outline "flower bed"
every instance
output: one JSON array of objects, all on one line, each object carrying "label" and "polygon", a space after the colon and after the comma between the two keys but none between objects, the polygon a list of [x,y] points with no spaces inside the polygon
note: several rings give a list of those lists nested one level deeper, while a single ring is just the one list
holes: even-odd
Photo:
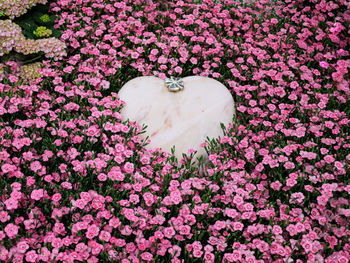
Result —
[{"label": "flower bed", "polygon": [[[349,236],[349,163],[350,159],[349,126],[349,14],[347,1],[257,1],[253,3],[227,0],[216,3],[206,0],[199,4],[188,1],[134,1],[58,0],[50,6],[58,16],[55,28],[63,32],[61,39],[68,48],[68,56],[62,60],[44,60],[41,75],[34,83],[19,82],[15,74],[16,64],[8,62],[0,87],[0,260],[7,262],[282,262],[348,262],[350,247]],[[200,75],[217,79],[229,88],[237,105],[237,115],[222,138],[212,138],[206,144],[210,162],[203,173],[190,163],[191,153],[180,161],[158,149],[146,151],[139,135],[144,129],[137,124],[121,121],[120,109],[123,105],[116,93],[128,79],[143,75],[154,75],[158,77]]]}]

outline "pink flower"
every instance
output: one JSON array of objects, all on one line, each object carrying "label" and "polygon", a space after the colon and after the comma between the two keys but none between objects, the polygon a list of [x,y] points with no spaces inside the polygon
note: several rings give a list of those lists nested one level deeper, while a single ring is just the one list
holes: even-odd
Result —
[{"label": "pink flower", "polygon": [[229,261],[227,262],[231,262],[230,263],[235,261],[235,260],[232,253],[225,253],[223,259],[224,262]]},{"label": "pink flower", "polygon": [[322,61],[319,63],[321,67],[327,69],[329,66],[330,65],[326,62],[324,61]]},{"label": "pink flower", "polygon": [[134,170],[134,165],[132,163],[128,162],[126,162],[124,166],[124,169],[126,173],[130,173],[131,174]]},{"label": "pink flower", "polygon": [[31,163],[30,168],[32,171],[36,172],[42,168],[42,167],[39,161],[35,161]]},{"label": "pink flower", "polygon": [[350,10],[346,10],[343,14],[343,16],[344,20],[348,22],[349,24],[350,22]]},{"label": "pink flower", "polygon": [[134,194],[131,194],[129,198],[129,200],[130,202],[135,204],[139,203],[140,200],[138,195]]},{"label": "pink flower", "polygon": [[17,236],[19,227],[11,223],[7,225],[4,230],[5,230],[5,232],[10,239],[14,239]]},{"label": "pink flower", "polygon": [[208,252],[212,252],[214,250],[213,246],[209,245],[206,245],[204,248],[205,251]]},{"label": "pink flower", "polygon": [[31,198],[34,200],[38,200],[37,201],[41,199],[43,196],[43,189],[39,189],[37,190],[33,190],[31,194]]},{"label": "pink flower", "polygon": [[145,252],[141,254],[141,255],[142,260],[149,261],[147,262],[152,261],[153,257],[153,255],[152,254],[148,252]]},{"label": "pink flower", "polygon": [[239,222],[235,222],[234,224],[233,222],[233,227],[235,231],[241,231],[242,230],[244,226],[243,223]]},{"label": "pink flower", "polygon": [[98,228],[95,224],[93,224],[88,227],[88,231],[94,233],[97,237],[97,233],[98,235],[100,228],[99,230],[99,226]]},{"label": "pink flower", "polygon": [[[125,248],[128,253],[133,253],[131,252],[135,251],[136,247],[134,244],[135,243],[130,243],[132,242],[128,243],[127,243],[125,247]],[[123,240],[124,241],[122,245],[118,244],[120,245],[117,246],[122,247],[125,245],[125,241]]]},{"label": "pink flower", "polygon": [[115,146],[115,149],[117,153],[120,153],[124,151],[125,149],[123,144],[119,143],[118,142]]},{"label": "pink flower", "polygon": [[103,173],[100,173],[98,176],[98,180],[101,181],[106,181],[107,179],[107,175]]},{"label": "pink flower", "polygon": [[283,232],[281,227],[277,225],[274,225],[272,231],[274,235],[279,235],[283,233],[281,232]]},{"label": "pink flower", "polygon": [[50,252],[46,247],[42,247],[41,250],[41,254],[39,255],[39,259],[45,261],[47,261],[48,260],[51,253]]},{"label": "pink flower", "polygon": [[98,235],[92,232],[87,231],[85,234],[86,237],[91,240]]},{"label": "pink flower", "polygon": [[195,258],[199,258],[203,255],[203,251],[202,250],[194,249],[193,251],[193,255]]},{"label": "pink flower", "polygon": [[88,225],[88,223],[86,222],[79,222],[75,224],[77,226],[77,230],[80,230],[87,229]]},{"label": "pink flower", "polygon": [[297,181],[294,179],[288,178],[286,181],[286,185],[289,187],[291,187],[297,184]]},{"label": "pink flower", "polygon": [[99,239],[105,241],[105,242],[109,242],[110,238],[111,238],[111,234],[109,232],[105,231],[101,231],[100,236],[99,234]]},{"label": "pink flower", "polygon": [[10,75],[9,78],[10,82],[13,83],[17,81],[18,81],[18,77],[13,75]]},{"label": "pink flower", "polygon": [[295,132],[295,136],[299,138],[301,138],[305,136],[306,128],[304,127],[299,127],[301,128],[297,128]]},{"label": "pink flower", "polygon": [[234,261],[240,261],[242,258],[242,253],[238,250],[234,250],[232,254]]},{"label": "pink flower", "polygon": [[127,236],[131,235],[132,231],[132,228],[128,225],[126,225],[121,231],[120,229],[121,234]]},{"label": "pink flower", "polygon": [[86,200],[82,199],[77,199],[75,203],[75,206],[81,209],[83,209],[87,203]]},{"label": "pink flower", "polygon": [[326,163],[330,164],[334,162],[335,160],[333,156],[331,155],[327,155],[323,157],[325,158],[324,159]]},{"label": "pink flower", "polygon": [[73,71],[74,67],[72,66],[68,66],[64,68],[63,71],[63,72],[67,73],[71,73]]},{"label": "pink flower", "polygon": [[297,234],[297,231],[295,226],[291,224],[287,226],[286,229],[289,233],[292,237],[293,236]]},{"label": "pink flower", "polygon": [[158,62],[159,64],[163,64],[167,63],[167,57],[166,59],[163,55],[158,58]]},{"label": "pink flower", "polygon": [[10,220],[11,217],[9,215],[7,211],[0,211],[0,222],[6,223],[5,222],[9,220]]},{"label": "pink flower", "polygon": [[139,53],[137,52],[132,52],[131,54],[131,58],[136,59],[139,57]]},{"label": "pink flower", "polygon": [[338,161],[335,161],[334,164],[335,167],[339,170],[343,168],[344,167],[342,163]]},{"label": "pink flower", "polygon": [[171,201],[175,204],[178,204],[182,202],[182,200],[181,193],[177,191],[175,193],[174,191],[170,193],[170,197]]},{"label": "pink flower", "polygon": [[3,164],[1,167],[3,173],[8,173],[8,172],[16,170],[16,166],[15,165],[7,164]]},{"label": "pink flower", "polygon": [[291,170],[295,168],[295,167],[294,163],[293,163],[289,161],[288,161],[284,164],[284,168],[287,170]]},{"label": "pink flower", "polygon": [[317,154],[312,152],[300,151],[300,155],[304,158],[306,158],[310,160],[316,159],[317,158]]},{"label": "pink flower", "polygon": [[51,242],[52,247],[57,248],[59,248],[63,246],[63,243],[61,239],[59,238],[53,238]]},{"label": "pink flower", "polygon": [[26,243],[28,242],[22,241],[18,243],[17,244],[17,248],[20,253],[25,253],[26,251],[29,247],[30,246]]},{"label": "pink flower", "polygon": [[165,236],[166,237],[170,239],[175,235],[175,229],[174,231],[173,227],[167,227],[163,229],[163,232]]},{"label": "pink flower", "polygon": [[17,200],[13,198],[10,198],[8,199],[4,202],[6,206],[7,211],[8,210],[17,209],[18,207],[18,200]]},{"label": "pink flower", "polygon": [[55,194],[51,197],[51,199],[53,202],[57,202],[62,198],[61,194],[57,193]]},{"label": "pink flower", "polygon": [[244,201],[242,197],[238,195],[235,195],[233,199],[233,201],[237,206],[244,203]]},{"label": "pink flower", "polygon": [[35,254],[37,253],[33,250],[30,250],[30,251],[26,253],[26,261],[31,262],[36,262],[37,258],[38,258],[38,254]]},{"label": "pink flower", "polygon": [[214,254],[209,252],[205,252],[204,256],[204,260],[206,263],[210,263],[215,261],[215,256]]},{"label": "pink flower", "polygon": [[109,220],[109,224],[108,225],[114,228],[118,228],[116,227],[120,226],[120,220],[117,218],[114,217]]},{"label": "pink flower", "polygon": [[190,234],[191,227],[187,225],[184,225],[180,226],[180,234],[182,235],[186,235]]},{"label": "pink flower", "polygon": [[192,243],[193,249],[200,250],[203,248],[203,247],[200,241],[195,241]]},{"label": "pink flower", "polygon": [[296,230],[298,233],[306,231],[305,230],[305,226],[300,222],[299,222],[295,225],[296,229]]},{"label": "pink flower", "polygon": [[301,192],[297,192],[299,193],[293,193],[290,198],[290,203],[301,204],[302,204],[305,197]]},{"label": "pink flower", "polygon": [[176,67],[175,67],[174,71],[179,74],[183,73],[182,72],[182,68],[178,66]]},{"label": "pink flower", "polygon": [[220,230],[224,228],[225,228],[225,223],[223,221],[219,221],[219,220],[215,222],[214,227],[215,229],[219,231]]},{"label": "pink flower", "polygon": [[99,200],[95,199],[94,199],[92,203],[92,207],[95,209],[100,209],[104,206],[103,205]]},{"label": "pink flower", "polygon": [[313,244],[309,241],[304,241],[302,244],[302,246],[305,250],[307,252],[311,251],[312,245]]},{"label": "pink flower", "polygon": [[245,155],[244,155],[247,160],[251,160],[255,158],[255,153],[254,149],[252,149],[251,147],[247,149]]},{"label": "pink flower", "polygon": [[[120,172],[115,172],[114,175],[114,180],[121,181],[123,181],[125,178],[125,176],[122,172],[118,171]],[[113,180],[111,177],[110,178]]]}]

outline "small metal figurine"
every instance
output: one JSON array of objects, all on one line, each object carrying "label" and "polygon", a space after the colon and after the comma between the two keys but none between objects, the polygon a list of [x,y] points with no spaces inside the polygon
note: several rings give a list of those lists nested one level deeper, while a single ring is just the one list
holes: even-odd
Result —
[{"label": "small metal figurine", "polygon": [[175,92],[180,91],[184,89],[184,83],[182,79],[180,78],[175,77],[171,76],[170,78],[166,78],[165,81],[165,83],[167,87],[170,92]]}]

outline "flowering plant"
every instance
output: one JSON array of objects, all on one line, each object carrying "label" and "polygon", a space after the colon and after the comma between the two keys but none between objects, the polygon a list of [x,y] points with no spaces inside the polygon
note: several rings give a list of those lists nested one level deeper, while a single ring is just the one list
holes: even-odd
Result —
[{"label": "flowering plant", "polygon": [[[0,260],[10,262],[244,262],[348,262],[350,249],[349,234],[349,165],[350,161],[349,106],[349,22],[344,15],[349,6],[346,1],[256,1],[252,3],[227,0],[216,3],[209,0],[198,1],[84,0],[69,1],[60,0],[50,5],[51,10],[59,14],[55,27],[63,31],[61,38],[68,48],[67,58],[44,60],[41,76],[31,83],[16,85],[17,79],[10,71],[0,82],[0,190]],[[223,82],[230,90],[238,107],[232,124],[224,128],[224,137],[208,139],[202,146],[208,151],[209,164],[201,171],[191,164],[192,150],[180,160],[160,149],[144,150],[145,142],[139,136],[145,129],[133,121],[123,121],[119,112],[123,104],[116,93],[127,80],[142,75],[154,75],[160,77],[198,75],[211,77]],[[17,69],[14,62],[6,62],[14,73]]]},{"label": "flowering plant", "polygon": [[35,31],[33,31],[33,34],[38,37],[42,38],[45,37],[49,37],[52,33],[53,32],[49,29],[43,26],[39,26],[41,27],[37,27]]},{"label": "flowering plant", "polygon": [[40,15],[40,19],[43,23],[47,23],[51,21],[50,17],[46,14],[45,14],[41,16]]},{"label": "flowering plant", "polygon": [[0,0],[0,3],[1,13],[7,16],[12,20],[26,13],[28,9],[29,9],[38,4],[46,4],[48,0]]}]

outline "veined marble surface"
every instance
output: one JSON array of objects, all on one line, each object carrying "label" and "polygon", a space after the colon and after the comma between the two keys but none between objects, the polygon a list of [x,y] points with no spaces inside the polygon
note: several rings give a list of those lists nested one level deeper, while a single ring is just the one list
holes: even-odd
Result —
[{"label": "veined marble surface", "polygon": [[142,134],[143,138],[149,135],[150,143],[145,147],[154,148],[158,147],[165,151],[170,152],[172,147],[175,145],[175,156],[180,160],[183,152],[187,154],[190,148],[198,151],[196,156],[207,155],[204,149],[199,145],[206,141],[206,137],[213,138],[223,135],[220,123],[223,123],[226,127],[232,122],[233,114],[235,114],[234,103],[232,96],[226,87],[222,84],[214,79],[198,76],[193,76],[182,78],[184,82],[184,90],[176,92],[172,92],[168,91],[164,80],[151,76],[134,78],[126,83],[119,92],[120,99],[126,103],[121,111],[124,120],[136,121],[140,125],[144,124],[148,126],[145,134]]}]

